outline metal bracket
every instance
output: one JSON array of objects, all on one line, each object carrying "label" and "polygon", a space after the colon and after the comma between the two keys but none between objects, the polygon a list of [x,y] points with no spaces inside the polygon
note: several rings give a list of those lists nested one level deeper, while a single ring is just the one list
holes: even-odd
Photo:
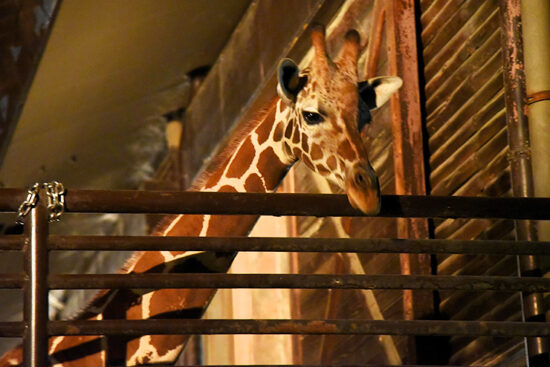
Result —
[{"label": "metal bracket", "polygon": [[544,100],[550,100],[550,90],[544,90],[542,91],[536,92],[531,94],[526,97],[526,104],[529,105]]}]

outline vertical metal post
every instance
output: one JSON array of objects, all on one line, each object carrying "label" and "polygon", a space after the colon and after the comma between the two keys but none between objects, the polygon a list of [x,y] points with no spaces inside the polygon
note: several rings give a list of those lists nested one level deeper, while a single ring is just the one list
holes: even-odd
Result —
[{"label": "vertical metal post", "polygon": [[30,367],[46,366],[48,362],[48,332],[47,328],[48,318],[48,287],[47,283],[48,265],[48,258],[47,243],[49,230],[48,219],[48,213],[44,199],[46,195],[44,190],[41,189],[37,206],[31,210],[25,219],[25,233],[26,237],[24,250],[25,256],[25,271],[29,279],[24,288],[24,319],[26,326],[23,339],[24,353],[24,365]]},{"label": "vertical metal post", "polygon": [[[534,196],[530,141],[525,102],[526,96],[521,17],[520,0],[500,0],[500,12],[502,40],[505,94],[510,166],[512,190],[515,197],[530,197]],[[542,293],[523,293],[521,298],[523,317],[525,321],[545,321]],[[527,362],[529,366],[548,365],[548,347],[546,338],[526,338],[526,344]],[[520,256],[518,260],[518,268],[520,276],[542,276],[539,259],[534,256]],[[537,241],[538,237],[536,229],[536,222],[524,220],[515,220],[516,239],[521,240]]]},{"label": "vertical metal post", "polygon": [[[393,0],[385,2],[385,18],[388,58],[388,71],[390,75],[399,75],[403,80],[403,85],[399,91],[392,96],[391,105],[395,186],[396,195],[426,195],[426,178],[424,162],[422,120],[420,96],[420,88],[416,34],[415,9],[414,0]],[[403,313],[406,320],[418,319],[433,315],[434,309],[433,294],[430,292],[403,290]],[[428,221],[424,218],[398,218],[397,223],[397,230],[399,238],[421,239],[429,237]],[[431,274],[431,260],[429,254],[400,254],[401,274],[405,275],[414,274]],[[414,337],[409,337],[406,363],[414,363],[418,361],[416,341]]]}]

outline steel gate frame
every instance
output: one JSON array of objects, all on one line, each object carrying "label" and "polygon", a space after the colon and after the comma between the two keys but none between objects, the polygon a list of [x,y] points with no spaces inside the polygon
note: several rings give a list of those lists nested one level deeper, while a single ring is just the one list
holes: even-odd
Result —
[{"label": "steel gate frame", "polygon": [[[524,255],[550,255],[550,242],[476,240],[330,239],[294,238],[107,236],[49,236],[48,213],[44,200],[40,200],[25,219],[25,235],[0,236],[0,250],[23,250],[25,257],[25,274],[1,274],[0,289],[22,288],[24,292],[24,322],[0,322],[0,337],[23,337],[25,366],[43,366],[48,357],[48,337],[54,335],[120,335],[135,336],[151,334],[340,334],[441,335],[527,337],[550,336],[550,322],[508,322],[405,320],[212,320],[192,319],[170,320],[88,320],[48,321],[48,290],[53,289],[161,288],[328,288],[351,289],[447,289],[540,292],[550,291],[550,279],[533,277],[381,275],[229,274],[131,274],[71,275],[49,274],[47,252],[55,250],[125,250],[280,251],[307,252],[503,254]],[[336,216],[359,216],[363,215],[349,206],[345,195],[314,194],[265,194],[243,193],[116,191],[93,190],[68,190],[65,196],[66,212],[95,213],[231,214]],[[387,195],[382,197],[381,217],[493,218],[550,220],[550,198],[509,198],[406,196]],[[0,211],[15,212],[27,193],[25,189],[0,189]]]}]

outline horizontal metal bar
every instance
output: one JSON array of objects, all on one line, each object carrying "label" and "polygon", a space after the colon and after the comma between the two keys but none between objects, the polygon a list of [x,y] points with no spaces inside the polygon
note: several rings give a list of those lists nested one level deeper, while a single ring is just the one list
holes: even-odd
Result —
[{"label": "horizontal metal bar", "polygon": [[[66,212],[121,213],[212,214],[292,215],[307,216],[362,216],[363,214],[351,207],[345,195],[313,194],[293,194],[283,193],[277,194],[201,192],[172,192],[113,190],[83,190],[69,189],[65,195]],[[410,196],[383,195],[382,200],[382,210],[379,216],[386,217],[419,217],[536,219],[541,220],[550,219],[550,198],[513,198]],[[26,194],[25,189],[0,189],[0,211],[16,211]]]},{"label": "horizontal metal bar", "polygon": [[2,188],[0,191],[0,211],[5,212],[16,212],[23,201],[27,195],[27,190],[20,188]]},{"label": "horizontal metal bar", "polygon": [[[357,365],[351,364],[346,364],[345,367],[481,367],[483,366],[463,365],[408,365],[392,365],[370,364]],[[273,366],[280,367],[343,367],[343,365],[332,365],[328,364],[324,365],[265,365],[249,365],[251,364],[243,365],[210,365],[209,363],[208,367],[275,367]],[[160,365],[155,364],[154,367],[203,367],[204,365]],[[119,365],[109,365],[106,367],[122,367]]]},{"label": "horizontal metal bar", "polygon": [[[234,193],[212,192],[165,192],[131,191],[68,190],[66,197],[66,209],[70,212],[99,212],[103,213],[120,212],[128,213],[219,214],[286,215],[313,216],[362,216],[363,214],[351,207],[345,195],[311,194],[286,194]],[[550,219],[550,198],[502,198],[466,197],[406,196],[387,195],[382,197],[382,210],[379,216],[386,217],[431,217],[454,218],[463,217],[525,219]]]},{"label": "horizontal metal bar", "polygon": [[[50,235],[49,240],[49,250],[149,251],[216,251],[221,252],[244,251],[309,252],[346,252],[369,253],[425,253],[486,254],[509,255],[535,255],[546,256],[550,255],[550,241],[537,242],[523,241],[491,240],[454,240],[432,239],[421,240],[407,239],[354,239],[332,238],[285,238],[263,237],[171,237],[149,236],[68,236]],[[25,236],[19,235],[0,236],[0,250],[21,250],[25,240]]]},{"label": "horizontal metal bar", "polygon": [[61,236],[51,235],[49,241],[49,250],[90,250],[113,251],[209,251],[224,252],[247,251],[334,252],[380,253],[430,253],[487,254],[510,255],[550,255],[550,242],[509,241],[497,240],[443,240],[439,239],[425,240],[401,239],[360,239],[326,238],[284,238],[262,237],[171,237],[149,236]]},{"label": "horizontal metal bar", "polygon": [[25,236],[21,235],[3,235],[1,236],[0,237],[0,250],[15,251],[21,251],[25,242]]},{"label": "horizontal metal bar", "polygon": [[347,275],[263,274],[191,274],[85,274],[81,275],[63,274],[50,275],[48,279],[50,289],[71,289],[138,288],[150,289],[171,288],[261,288],[338,289],[428,289],[480,291],[486,290],[511,292],[515,291],[536,292],[550,291],[550,278],[528,277],[457,276],[391,275]]},{"label": "horizontal metal bar", "polygon": [[93,321],[85,320],[63,321],[50,321],[49,326],[49,335],[116,335],[137,336],[141,335],[202,334],[206,335],[219,334],[306,334],[310,335],[321,334],[393,335],[418,335],[431,336],[435,335],[456,336],[483,336],[504,337],[527,336],[550,336],[550,323],[538,322],[525,323],[521,322],[453,321],[415,320],[411,321],[395,320],[259,320],[169,319],[150,319],[146,320],[107,320]]},{"label": "horizontal metal bar", "polygon": [[24,322],[20,321],[21,322],[0,322],[0,337],[22,337],[25,330],[26,326]]},{"label": "horizontal metal bar", "polygon": [[[50,321],[48,327],[49,335],[122,335],[135,336],[153,334],[161,335],[178,334],[317,334],[405,335],[489,336],[498,337],[533,336],[550,336],[550,323],[536,322],[502,322],[413,320],[414,321],[392,320],[230,320],[172,319],[168,320],[160,319],[150,319],[148,320],[106,320],[96,321],[82,320],[60,321]],[[26,325],[22,322],[0,322],[0,337],[22,337]]]},{"label": "horizontal metal bar", "polygon": [[9,273],[5,274],[0,274],[0,289],[18,289],[23,288],[25,284],[28,280],[28,276],[24,274],[16,274]]}]

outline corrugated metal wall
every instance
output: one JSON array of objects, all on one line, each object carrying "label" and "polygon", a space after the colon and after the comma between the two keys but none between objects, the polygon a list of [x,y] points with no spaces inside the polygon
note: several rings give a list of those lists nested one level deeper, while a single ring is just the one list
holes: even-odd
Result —
[{"label": "corrugated metal wall", "polygon": [[[511,196],[507,142],[498,1],[491,0],[420,0],[420,8],[421,47],[424,67],[425,121],[428,183],[430,195],[487,196]],[[440,310],[444,317],[455,320],[521,320],[519,294],[492,292],[448,292],[440,292]],[[388,342],[366,337],[362,340],[307,336],[303,342],[304,363],[389,363]],[[449,364],[516,366],[524,365],[523,339],[519,338],[474,338],[454,337],[449,339]],[[370,158],[380,178],[383,194],[395,194],[391,118],[388,105],[375,113],[373,123],[364,134]],[[373,318],[372,310],[364,309],[361,313],[353,305],[365,304],[365,294],[348,291],[301,291],[303,299],[301,311],[303,317],[346,317]],[[397,237],[396,220],[381,218],[347,219],[327,221],[321,224],[315,219],[300,218],[298,222],[298,234],[310,233],[318,226],[315,236],[332,236],[336,233],[354,237]],[[512,275],[517,273],[515,256],[437,256],[437,273],[444,275]],[[437,238],[462,239],[514,239],[513,222],[506,220],[460,220],[433,221],[433,235]],[[353,272],[350,260],[324,254],[314,258],[309,255],[300,255],[300,272]],[[360,256],[361,269],[369,274],[400,274],[399,256],[390,254]],[[374,291],[373,296],[382,318],[389,319],[403,319],[401,291]],[[306,171],[297,169],[297,191],[311,191],[311,183],[316,180]],[[406,357],[406,338],[392,338],[390,342],[404,361]],[[387,74],[387,52],[381,52],[376,75]],[[351,345],[365,345],[370,343],[379,347],[348,350]],[[372,25],[372,13],[364,20]],[[382,50],[385,46],[385,34],[382,34]],[[320,342],[325,353],[318,354]]]},{"label": "corrugated metal wall", "polygon": [[[494,0],[420,0],[425,85],[427,142],[429,146],[429,180],[432,195],[489,196],[511,196],[510,175],[507,157],[507,145],[498,1]],[[451,319],[462,320],[521,320],[519,294],[491,292],[455,292],[441,292],[440,311]],[[457,364],[515,366],[524,364],[523,339],[476,338],[453,337],[451,341],[452,353],[450,362]],[[450,255],[437,257],[438,273],[446,275],[512,275],[517,273],[516,257]],[[513,221],[483,219],[434,221],[435,238],[466,239],[513,239]]]}]

